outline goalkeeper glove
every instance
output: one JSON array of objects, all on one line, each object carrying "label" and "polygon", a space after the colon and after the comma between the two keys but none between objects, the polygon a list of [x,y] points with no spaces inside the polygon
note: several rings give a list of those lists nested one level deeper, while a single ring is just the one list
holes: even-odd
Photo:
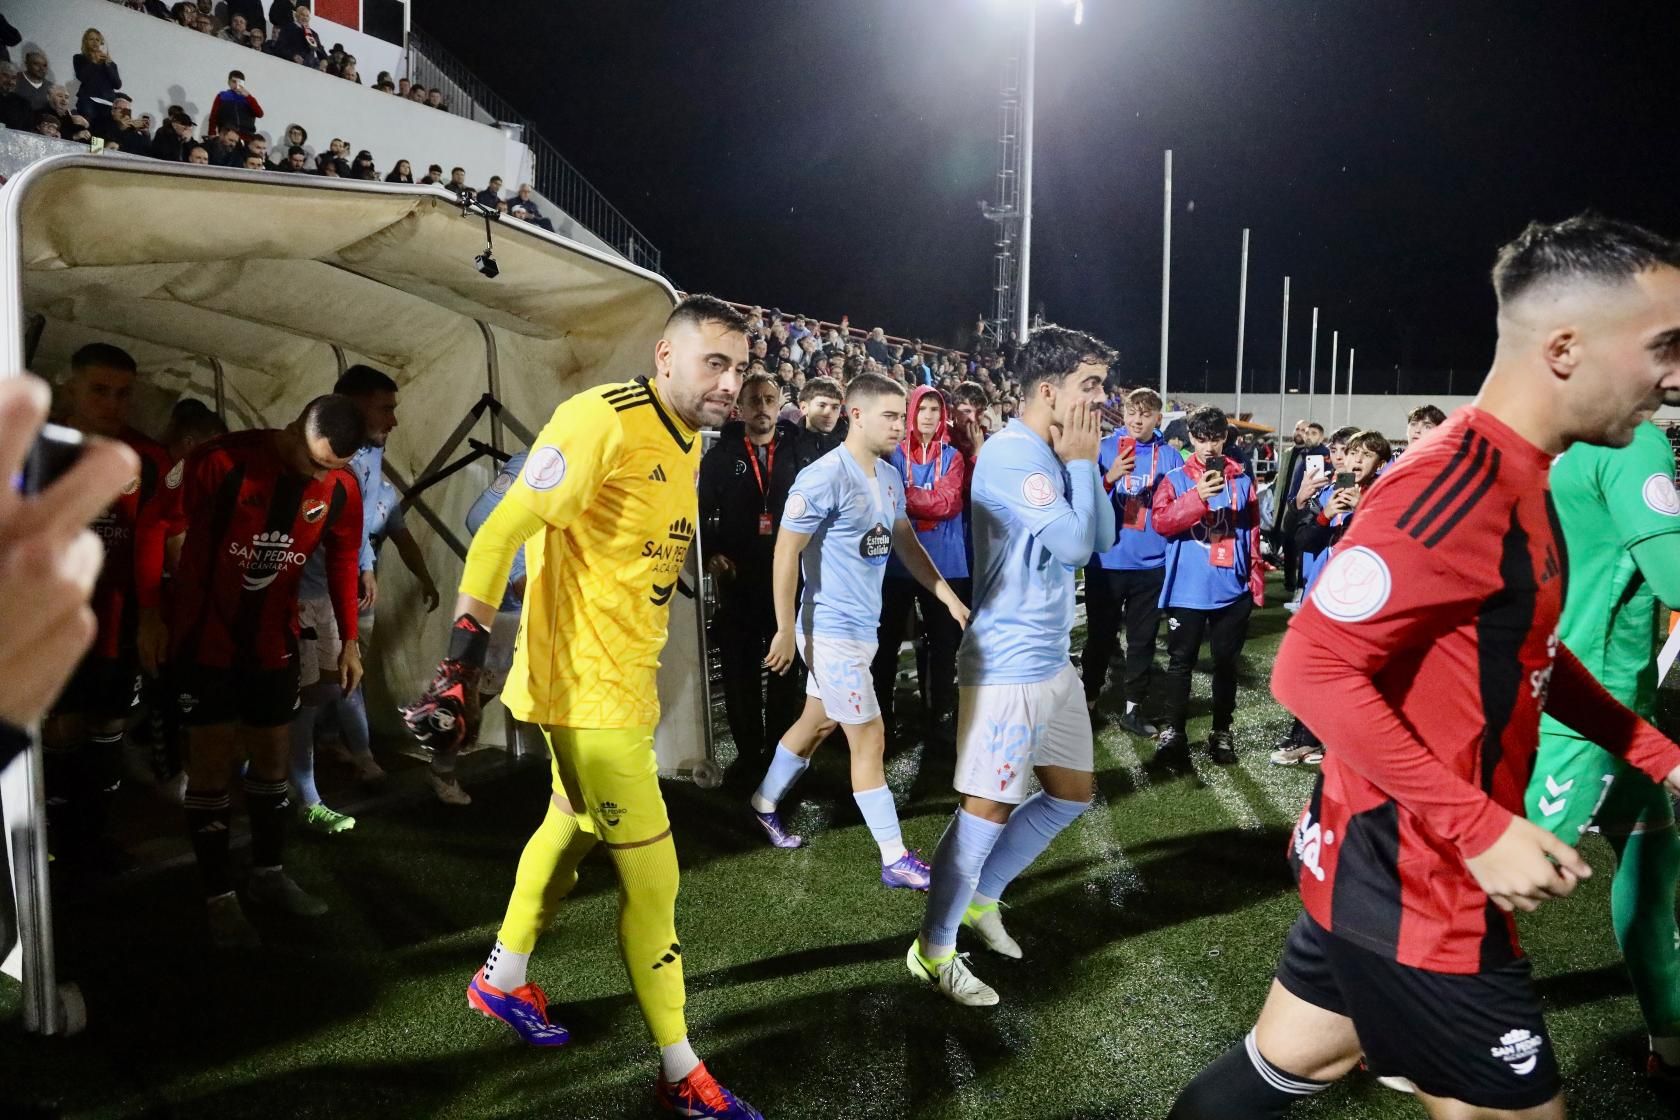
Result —
[{"label": "goalkeeper glove", "polygon": [[480,716],[479,688],[490,632],[471,615],[463,614],[454,623],[447,655],[440,663],[432,680],[419,700],[401,709],[402,720],[419,743],[429,751],[450,751],[476,741]]}]

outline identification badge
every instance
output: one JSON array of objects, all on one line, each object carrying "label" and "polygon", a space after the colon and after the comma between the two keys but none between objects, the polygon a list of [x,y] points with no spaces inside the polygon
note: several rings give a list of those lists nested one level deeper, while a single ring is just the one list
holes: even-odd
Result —
[{"label": "identification badge", "polygon": [[1123,514],[1123,528],[1133,530],[1144,530],[1146,526],[1147,507],[1141,497],[1133,496],[1127,496],[1124,501]]},{"label": "identification badge", "polygon": [[1230,569],[1234,567],[1235,561],[1235,551],[1234,538],[1229,536],[1221,536],[1210,540],[1210,562],[1214,567]]},{"label": "identification badge", "polygon": [[871,529],[862,536],[860,543],[860,554],[864,559],[877,566],[885,563],[891,548],[891,534],[880,523],[876,523]]},{"label": "identification badge", "polygon": [[773,525],[771,517],[768,512],[761,512],[758,517],[758,534],[761,536],[768,536],[772,535],[773,529]]}]

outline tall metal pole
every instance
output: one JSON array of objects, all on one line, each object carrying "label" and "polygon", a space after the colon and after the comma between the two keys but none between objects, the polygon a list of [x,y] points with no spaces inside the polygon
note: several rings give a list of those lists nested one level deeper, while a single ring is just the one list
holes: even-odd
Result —
[{"label": "tall metal pole", "polygon": [[1164,179],[1163,259],[1162,280],[1160,366],[1160,395],[1165,403],[1168,393],[1169,318],[1171,233],[1173,211],[1172,202],[1172,151],[1166,149]]},{"label": "tall metal pole", "polygon": [[1288,348],[1290,289],[1290,278],[1286,275],[1283,285],[1282,336],[1280,358],[1280,377],[1278,395],[1279,418],[1277,432],[1278,445],[1280,460],[1284,441]]},{"label": "tall metal pole", "polygon": [[1036,28],[1037,2],[1027,4],[1027,30],[1024,72],[1022,78],[1023,90],[1021,217],[1017,319],[1016,330],[1017,338],[1024,342],[1030,320],[1030,276],[1032,237],[1033,196],[1034,119]]},{"label": "tall metal pole", "polygon": [[1312,310],[1311,337],[1309,353],[1309,374],[1307,416],[1311,420],[1314,416],[1314,407],[1316,368],[1316,344],[1318,335],[1319,309],[1315,306]]},{"label": "tall metal pole", "polygon": [[1239,291],[1239,308],[1237,337],[1235,401],[1232,418],[1240,418],[1242,404],[1246,315],[1246,292],[1248,268],[1250,233],[1249,228],[1243,228],[1242,239]]},{"label": "tall metal pole", "polygon": [[1351,425],[1351,413],[1353,405],[1353,389],[1354,363],[1357,349],[1350,348],[1349,360],[1347,368],[1347,388],[1348,404],[1345,419],[1346,424]]},{"label": "tall metal pole", "polygon": [[1329,379],[1329,387],[1328,392],[1329,402],[1327,415],[1331,429],[1335,429],[1334,419],[1336,384],[1336,378],[1339,356],[1339,330],[1335,330],[1332,336],[1332,356]]}]

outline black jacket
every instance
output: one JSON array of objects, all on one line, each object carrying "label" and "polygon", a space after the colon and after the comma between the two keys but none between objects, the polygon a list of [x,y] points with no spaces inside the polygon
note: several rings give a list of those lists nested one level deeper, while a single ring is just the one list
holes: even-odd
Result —
[{"label": "black jacket", "polygon": [[191,138],[181,139],[176,132],[172,121],[165,119],[158,129],[152,140],[150,147],[150,155],[155,158],[177,162],[185,162],[188,147],[198,142]]},{"label": "black jacket", "polygon": [[[702,542],[707,555],[725,555],[737,568],[736,584],[760,590],[767,600],[770,593],[771,566],[776,534],[789,491],[798,472],[839,444],[831,435],[815,432],[789,420],[778,421],[766,491],[761,489],[749,457],[743,422],[737,420],[724,424],[718,440],[701,462],[699,500],[703,529]],[[773,532],[769,535],[759,534],[759,514],[769,513]]]}]

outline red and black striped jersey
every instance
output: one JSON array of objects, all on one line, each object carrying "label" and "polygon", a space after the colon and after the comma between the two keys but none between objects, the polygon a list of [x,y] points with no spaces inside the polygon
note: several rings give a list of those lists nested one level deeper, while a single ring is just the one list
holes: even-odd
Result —
[{"label": "red and black striped jersey", "polygon": [[118,497],[90,526],[103,542],[105,557],[90,603],[97,622],[97,634],[90,654],[104,659],[132,656],[137,620],[135,597],[136,575],[136,532],[141,519],[157,501],[162,483],[171,466],[166,449],[159,444],[133,429],[125,429],[118,438],[136,451],[140,461],[140,472]]},{"label": "red and black striped jersey", "polygon": [[1606,695],[1555,636],[1567,578],[1567,557],[1548,489],[1550,456],[1489,414],[1470,406],[1462,410],[1385,473],[1361,500],[1357,516],[1290,628],[1274,668],[1273,691],[1327,745],[1323,772],[1293,835],[1291,854],[1305,908],[1322,927],[1405,965],[1449,973],[1475,973],[1519,956],[1514,924],[1481,890],[1464,862],[1489,848],[1523,807],[1543,709],[1659,779],[1680,762],[1680,749]]},{"label": "red and black striped jersey", "polygon": [[353,475],[337,469],[316,480],[293,472],[275,448],[276,430],[254,430],[227,435],[199,446],[166,476],[156,527],[141,536],[140,593],[141,605],[158,605],[164,539],[186,533],[172,582],[168,614],[171,659],[217,668],[249,663],[261,668],[283,668],[294,654],[298,633],[298,589],[305,562],[318,546],[325,549],[329,589],[341,634],[348,641],[357,637],[358,561],[362,528],[361,497]]}]

